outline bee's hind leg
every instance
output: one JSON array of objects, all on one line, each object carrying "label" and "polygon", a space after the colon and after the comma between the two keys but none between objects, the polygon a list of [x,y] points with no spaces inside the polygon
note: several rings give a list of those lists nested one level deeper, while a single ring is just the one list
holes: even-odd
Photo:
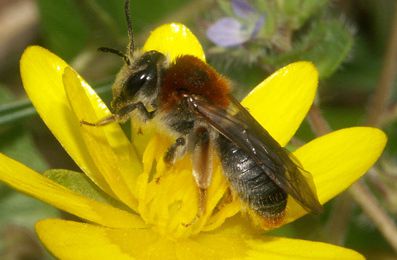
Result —
[{"label": "bee's hind leg", "polygon": [[214,152],[213,141],[214,137],[212,132],[208,130],[208,128],[204,126],[198,126],[190,136],[190,140],[189,140],[192,144],[192,152],[193,174],[198,190],[198,209],[196,217],[193,223],[197,221],[201,217],[205,214],[207,203],[207,191],[210,185],[212,180],[213,168],[213,160]]}]

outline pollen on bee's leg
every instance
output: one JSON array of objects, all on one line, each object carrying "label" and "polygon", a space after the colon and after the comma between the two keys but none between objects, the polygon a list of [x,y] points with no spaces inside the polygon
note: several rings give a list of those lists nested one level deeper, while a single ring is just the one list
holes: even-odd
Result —
[{"label": "pollen on bee's leg", "polygon": [[280,226],[284,223],[285,217],[285,211],[275,214],[270,214],[266,216],[262,216],[250,210],[248,213],[254,224],[258,226],[264,230],[270,230],[276,228]]}]

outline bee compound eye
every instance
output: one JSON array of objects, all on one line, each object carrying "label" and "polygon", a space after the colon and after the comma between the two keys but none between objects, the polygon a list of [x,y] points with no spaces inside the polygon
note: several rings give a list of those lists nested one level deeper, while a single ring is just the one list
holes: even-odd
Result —
[{"label": "bee compound eye", "polygon": [[152,82],[155,77],[156,72],[148,69],[144,69],[144,70],[139,71],[129,76],[129,78],[125,81],[123,91],[124,96],[128,97],[132,97],[133,96],[140,90],[144,87]]},{"label": "bee compound eye", "polygon": [[165,60],[165,56],[158,52],[154,51],[150,51],[145,53],[142,57],[138,58],[132,66],[134,72],[129,75],[127,79],[124,83],[122,91],[122,98],[125,99],[131,98],[135,96],[137,92],[142,90],[146,96],[154,94],[157,86],[157,83],[161,75],[161,63]]}]

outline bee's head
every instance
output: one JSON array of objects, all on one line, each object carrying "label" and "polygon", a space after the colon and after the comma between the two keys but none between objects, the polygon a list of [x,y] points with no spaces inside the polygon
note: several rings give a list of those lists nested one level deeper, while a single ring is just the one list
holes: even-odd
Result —
[{"label": "bee's head", "polygon": [[101,51],[113,53],[123,58],[125,63],[124,65],[118,74],[112,87],[113,97],[111,105],[113,112],[116,114],[128,105],[134,103],[138,100],[151,106],[154,105],[160,85],[161,76],[161,72],[166,63],[166,58],[164,54],[153,50],[142,53],[135,50],[135,46],[131,19],[130,14],[130,0],[125,0],[125,6],[124,6],[129,38],[129,43],[125,54],[119,50],[103,47],[98,49]]},{"label": "bee's head", "polygon": [[125,64],[117,76],[112,88],[113,92],[112,108],[115,113],[124,107],[129,104],[134,103],[138,100],[151,105],[155,102],[161,82],[161,73],[166,63],[166,56],[160,52],[154,51],[149,51],[142,54],[134,54],[130,62]]}]

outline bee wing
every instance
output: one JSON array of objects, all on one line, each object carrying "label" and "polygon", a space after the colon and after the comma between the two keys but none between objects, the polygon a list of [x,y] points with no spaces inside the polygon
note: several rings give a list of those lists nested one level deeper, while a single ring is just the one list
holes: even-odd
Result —
[{"label": "bee wing", "polygon": [[278,144],[273,138],[252,116],[239,102],[232,97],[230,99],[230,104],[227,110],[221,108],[193,96],[189,96],[188,101],[193,109],[221,134],[223,135],[242,149],[252,158],[275,183],[289,194],[307,211],[318,213],[322,212],[322,207],[318,200],[313,180],[311,174],[303,169],[297,159],[289,152]]}]

